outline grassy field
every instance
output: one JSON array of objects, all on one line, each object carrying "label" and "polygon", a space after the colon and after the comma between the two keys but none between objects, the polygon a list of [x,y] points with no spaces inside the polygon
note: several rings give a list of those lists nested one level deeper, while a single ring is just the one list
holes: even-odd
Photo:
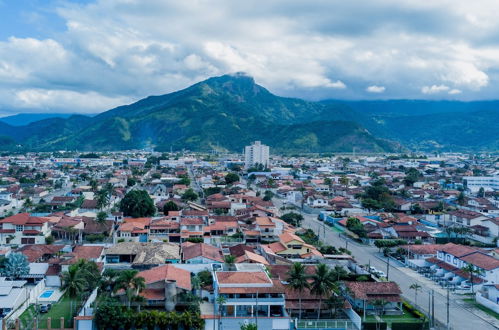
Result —
[{"label": "grassy field", "polygon": [[[72,308],[75,313],[71,313],[71,302],[68,295],[63,295],[63,296],[58,303],[52,305],[52,307],[48,313],[38,314],[38,329],[47,329],[47,319],[50,317],[52,321],[51,324],[52,328],[60,328],[61,326],[60,318],[64,317],[65,328],[71,328],[73,324],[72,316],[75,314],[80,303],[79,299],[72,304]],[[28,328],[31,326],[31,328],[36,328],[36,313],[34,305],[31,305],[20,317],[20,319],[22,326]]]}]

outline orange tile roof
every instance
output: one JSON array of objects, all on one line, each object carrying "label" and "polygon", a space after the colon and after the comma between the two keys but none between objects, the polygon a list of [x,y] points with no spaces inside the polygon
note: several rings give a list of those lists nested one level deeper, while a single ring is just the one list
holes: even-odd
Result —
[{"label": "orange tile roof", "polygon": [[273,282],[268,278],[267,274],[261,271],[253,272],[233,271],[235,272],[227,271],[221,272],[215,272],[219,285],[228,284],[270,284]]},{"label": "orange tile roof", "polygon": [[146,285],[161,281],[175,281],[178,287],[188,290],[191,290],[191,281],[190,272],[186,270],[178,268],[169,264],[161,266],[152,268],[138,273],[138,277],[139,275],[145,279]]}]

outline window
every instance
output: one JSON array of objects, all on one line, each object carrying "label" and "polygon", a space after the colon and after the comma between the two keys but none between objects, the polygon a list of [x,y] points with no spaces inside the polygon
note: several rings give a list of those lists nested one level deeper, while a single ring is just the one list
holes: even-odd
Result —
[{"label": "window", "polygon": [[23,225],[16,225],[16,231],[23,231]]}]

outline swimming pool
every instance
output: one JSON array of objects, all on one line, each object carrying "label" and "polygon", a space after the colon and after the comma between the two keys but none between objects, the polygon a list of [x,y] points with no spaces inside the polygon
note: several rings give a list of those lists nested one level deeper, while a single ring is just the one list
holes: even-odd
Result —
[{"label": "swimming pool", "polygon": [[50,298],[51,296],[54,292],[53,290],[48,290],[44,292],[38,297],[41,298]]}]

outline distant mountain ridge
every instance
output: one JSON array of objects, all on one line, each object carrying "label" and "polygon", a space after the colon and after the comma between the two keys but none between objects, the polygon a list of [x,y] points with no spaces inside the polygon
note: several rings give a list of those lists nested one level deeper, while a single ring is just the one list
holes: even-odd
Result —
[{"label": "distant mountain ridge", "polygon": [[147,97],[132,104],[118,107],[92,117],[79,115],[72,115],[66,118],[48,118],[20,126],[13,126],[0,121],[0,150],[64,150],[97,151],[153,148],[159,151],[186,149],[196,151],[209,151],[214,150],[239,151],[254,140],[259,140],[280,152],[352,152],[389,152],[406,151],[405,147],[415,150],[448,150],[461,151],[496,150],[499,146],[499,101],[468,102],[396,100],[380,101],[351,101],[329,100],[318,102],[276,96],[243,73],[210,78],[178,91],[164,95]]},{"label": "distant mountain ridge", "polygon": [[326,104],[276,96],[254,82],[253,78],[243,74],[236,74],[210,78],[179,91],[164,95],[148,97],[132,104],[118,107],[102,113],[94,117],[74,116],[67,118],[50,118],[19,127],[8,126],[1,130],[0,135],[13,139],[25,148],[31,150],[115,150],[153,148],[157,150],[186,149],[197,151],[209,151],[215,149],[239,151],[254,140],[260,140],[279,151],[316,152],[351,151],[354,146],[358,152],[389,152],[400,150],[400,145],[374,136],[354,120],[359,116],[348,107],[338,103]]},{"label": "distant mountain ridge", "polygon": [[[403,100],[388,100],[386,101],[340,101],[344,105],[350,107],[372,121],[365,122],[361,121],[372,133],[384,138],[395,140],[413,150],[429,151],[433,150],[456,151],[497,151],[499,147],[499,100],[465,102],[461,101]],[[332,102],[338,103],[338,101],[325,101],[325,103]]]},{"label": "distant mountain ridge", "polygon": [[15,115],[0,117],[0,122],[8,124],[12,126],[22,126],[30,124],[37,121],[52,118],[68,118],[74,114],[60,113],[20,113]]}]

